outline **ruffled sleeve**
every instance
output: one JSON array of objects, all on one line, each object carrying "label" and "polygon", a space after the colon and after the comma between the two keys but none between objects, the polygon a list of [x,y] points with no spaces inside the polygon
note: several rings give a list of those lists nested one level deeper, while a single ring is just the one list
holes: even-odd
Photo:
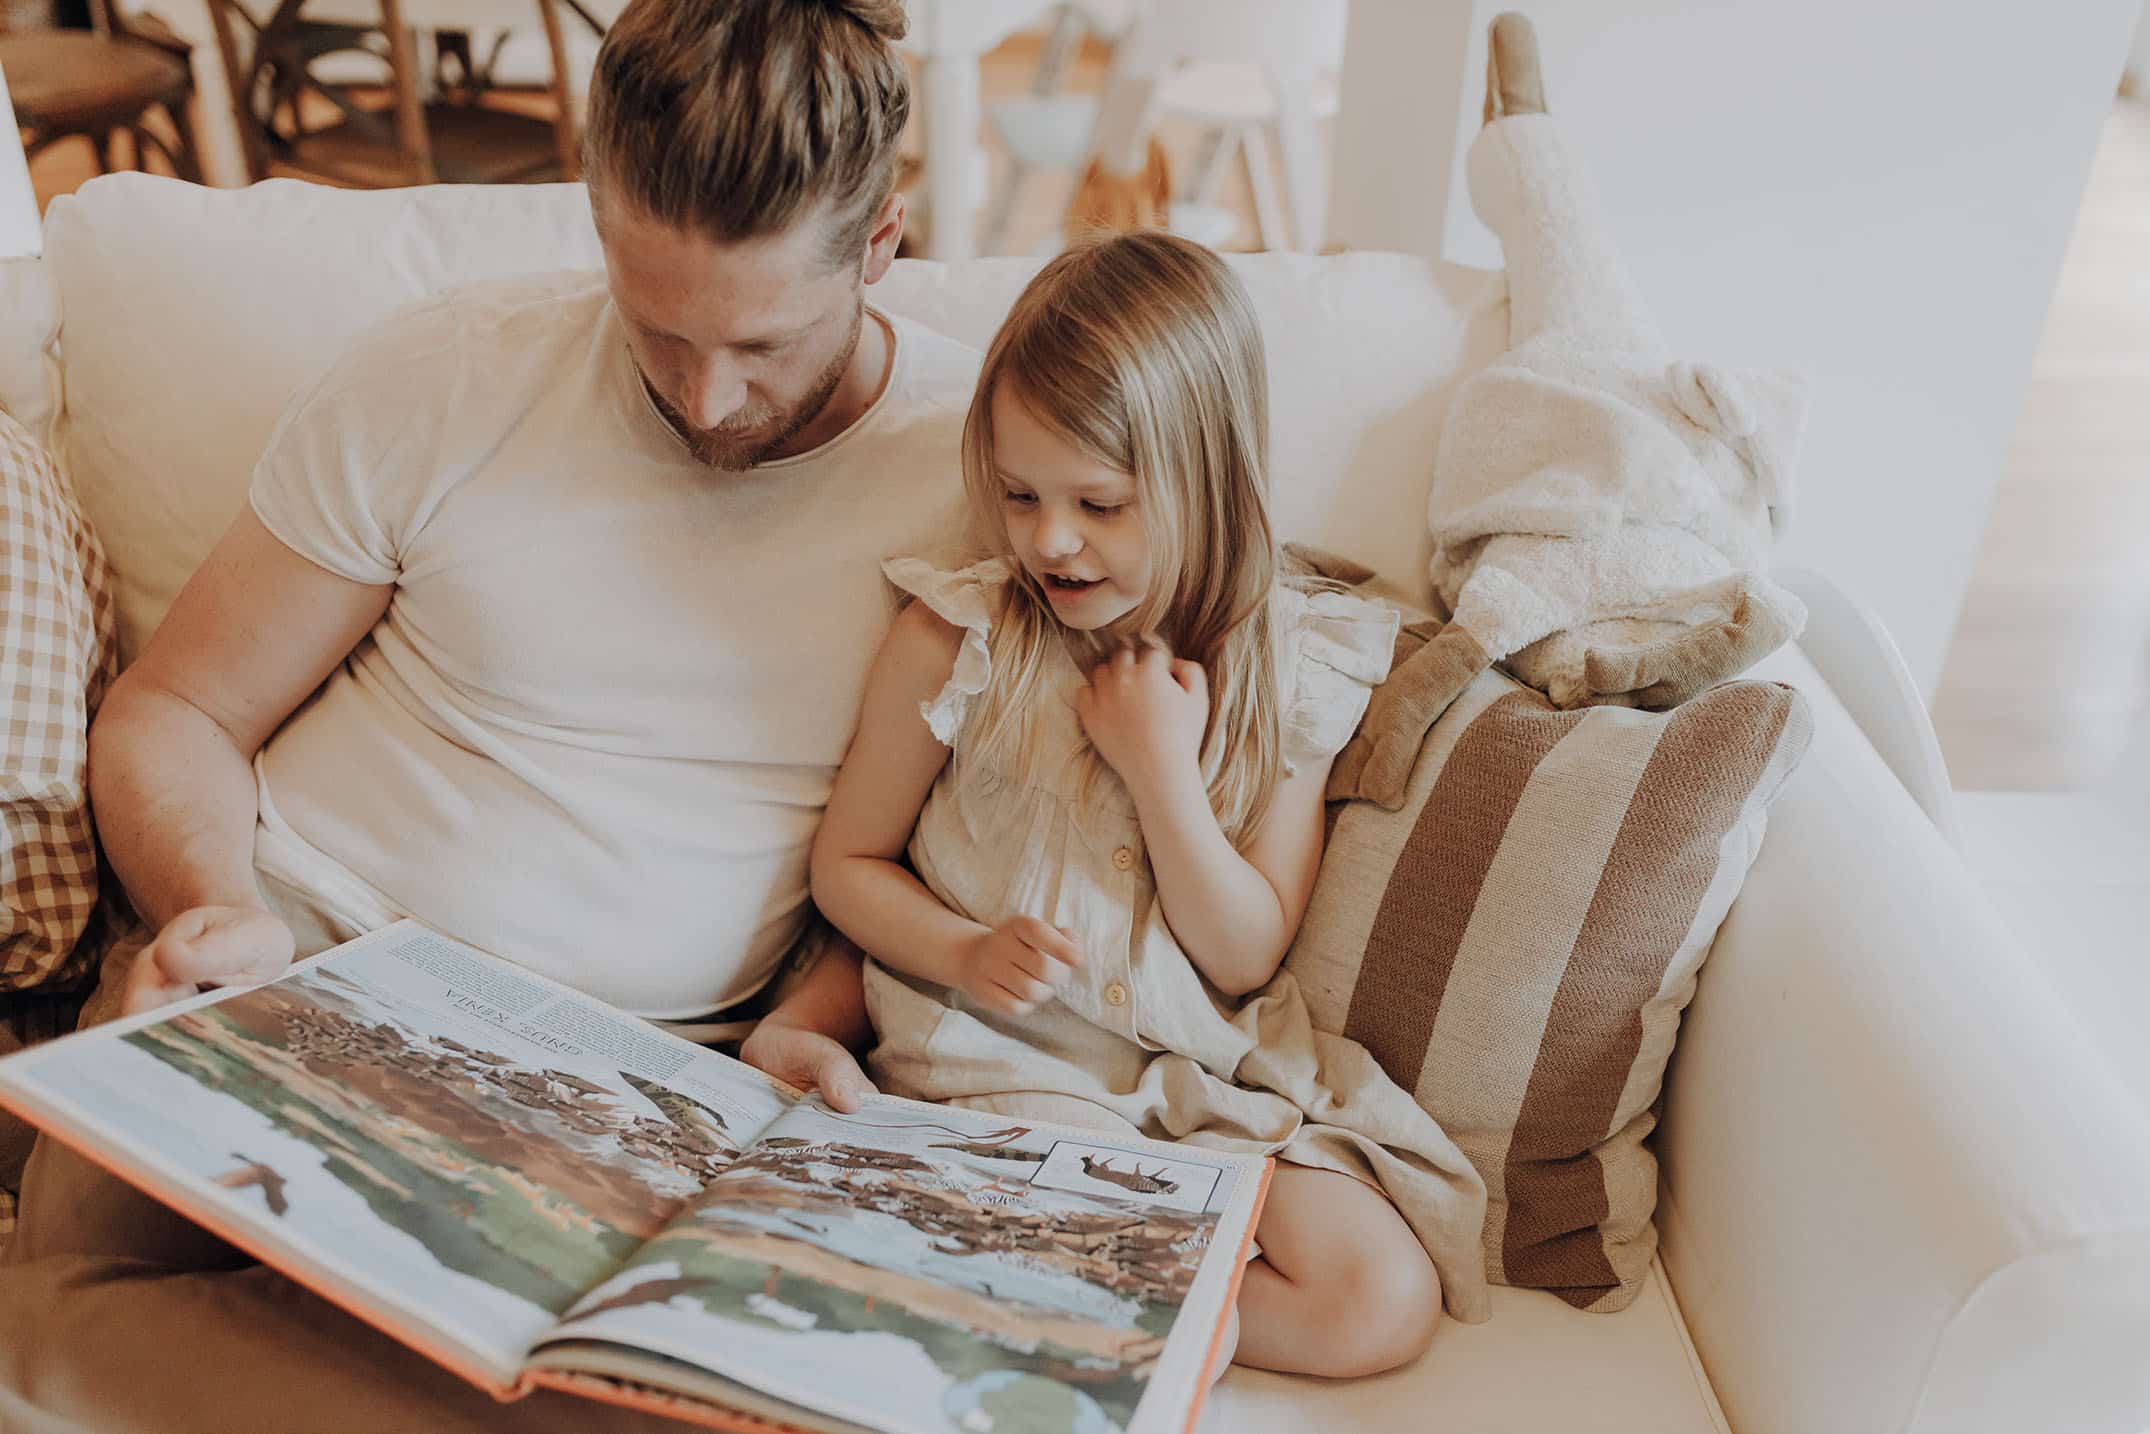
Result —
[{"label": "ruffled sleeve", "polygon": [[1397,609],[1341,591],[1281,589],[1279,623],[1286,684],[1282,726],[1282,755],[1287,775],[1331,758],[1348,743],[1365,713],[1372,691],[1389,673],[1400,621]]},{"label": "ruffled sleeve", "polygon": [[992,623],[1002,611],[1011,574],[1006,559],[995,558],[954,571],[941,569],[920,558],[895,558],[883,562],[883,574],[892,585],[921,601],[944,620],[964,631],[949,679],[933,699],[921,704],[920,711],[935,739],[952,748],[976,696],[985,689],[990,670],[988,637]]}]

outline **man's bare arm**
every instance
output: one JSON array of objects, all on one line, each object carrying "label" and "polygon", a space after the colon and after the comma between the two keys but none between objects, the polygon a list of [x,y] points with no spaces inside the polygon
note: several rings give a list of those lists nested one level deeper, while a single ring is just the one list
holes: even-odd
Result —
[{"label": "man's bare arm", "polygon": [[139,963],[128,1003],[134,1010],[189,993],[199,982],[272,976],[291,957],[291,935],[267,911],[252,870],[257,805],[251,761],[262,744],[371,629],[386,609],[393,587],[361,584],[335,575],[291,551],[249,510],[244,510],[182,592],[146,648],[108,693],[90,732],[90,788],[102,843],[136,911],[161,934]]}]

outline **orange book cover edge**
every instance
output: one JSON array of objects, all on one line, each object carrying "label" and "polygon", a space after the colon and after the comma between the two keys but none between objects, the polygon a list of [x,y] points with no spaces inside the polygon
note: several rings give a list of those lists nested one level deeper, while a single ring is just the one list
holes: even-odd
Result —
[{"label": "orange book cover edge", "polygon": [[1183,1434],[1194,1434],[1209,1393],[1214,1387],[1218,1373],[1216,1366],[1223,1342],[1225,1329],[1236,1306],[1260,1216],[1265,1205],[1276,1164],[1274,1156],[1264,1159],[1259,1185],[1240,1244],[1222,1308],[1200,1376],[1197,1391],[1190,1406]]}]

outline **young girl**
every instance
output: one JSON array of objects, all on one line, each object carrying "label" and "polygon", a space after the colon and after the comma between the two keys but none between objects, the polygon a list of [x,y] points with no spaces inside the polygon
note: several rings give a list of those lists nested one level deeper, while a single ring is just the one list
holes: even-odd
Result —
[{"label": "young girl", "polygon": [[1313,1031],[1295,981],[1277,973],[1305,909],[1322,850],[1325,777],[1390,661],[1396,614],[1352,597],[1283,584],[1266,508],[1267,372],[1251,302],[1219,258],[1192,244],[1151,232],[1115,238],[1058,256],[1028,286],[988,350],[964,434],[965,486],[998,556],[958,571],[892,560],[886,575],[914,597],[885,640],[812,856],[812,892],[822,911],[863,949],[875,1079],[896,1094],[1280,1157],[1239,1303],[1239,1362],[1324,1375],[1368,1374],[1415,1358],[1446,1303],[1460,1318],[1483,1318],[1483,1184],[1449,1138],[1354,1042]]}]

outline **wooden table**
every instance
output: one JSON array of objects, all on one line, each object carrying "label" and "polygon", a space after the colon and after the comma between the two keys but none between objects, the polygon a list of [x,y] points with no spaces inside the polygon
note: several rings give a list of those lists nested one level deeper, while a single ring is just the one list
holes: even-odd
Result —
[{"label": "wooden table", "polygon": [[[239,187],[247,182],[246,164],[232,113],[229,84],[220,61],[214,20],[206,0],[117,0],[125,12],[154,11],[193,46],[192,63],[197,98],[196,131],[204,182],[223,187]],[[531,0],[402,0],[406,21],[415,29],[523,30],[538,25],[538,12]],[[377,26],[382,14],[377,0],[313,0],[304,13],[309,18]],[[576,0],[600,23],[609,23],[624,6],[627,0]]]}]

